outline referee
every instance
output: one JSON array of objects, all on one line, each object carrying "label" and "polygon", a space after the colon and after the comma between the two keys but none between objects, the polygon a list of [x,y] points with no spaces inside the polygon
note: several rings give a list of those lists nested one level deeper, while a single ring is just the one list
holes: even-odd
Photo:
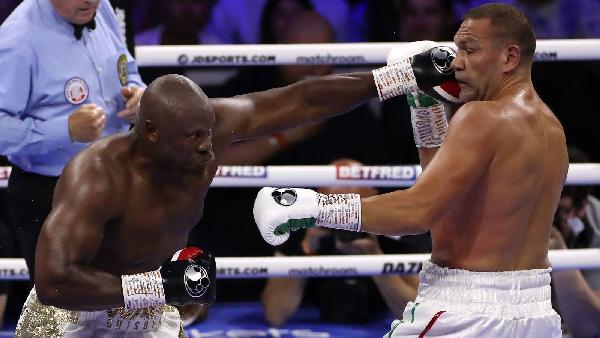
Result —
[{"label": "referee", "polygon": [[66,163],[94,140],[119,132],[127,131],[137,115],[140,99],[145,86],[138,73],[137,67],[123,40],[124,34],[109,0],[24,0],[11,14],[0,27],[0,68],[3,74],[0,78],[0,154],[7,155],[13,167],[8,188],[11,225],[33,280],[36,242],[40,229],[51,208],[54,187]]}]

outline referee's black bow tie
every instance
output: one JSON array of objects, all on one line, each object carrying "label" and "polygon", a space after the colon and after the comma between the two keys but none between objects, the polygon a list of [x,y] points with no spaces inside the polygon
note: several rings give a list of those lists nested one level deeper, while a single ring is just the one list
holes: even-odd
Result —
[{"label": "referee's black bow tie", "polygon": [[96,28],[95,18],[94,18],[87,23],[81,25],[77,24],[72,24],[74,28],[74,35],[77,40],[80,40],[82,36],[83,29],[86,28],[93,30]]}]

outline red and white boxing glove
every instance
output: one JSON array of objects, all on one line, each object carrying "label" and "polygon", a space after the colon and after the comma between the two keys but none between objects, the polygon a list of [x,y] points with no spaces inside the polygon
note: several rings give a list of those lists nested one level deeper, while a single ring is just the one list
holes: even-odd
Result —
[{"label": "red and white boxing glove", "polygon": [[212,304],[216,297],[216,266],[214,257],[210,254],[197,247],[187,247],[176,252],[170,261],[166,262],[157,270],[138,274],[121,276],[125,308],[133,309],[170,304],[182,305],[188,303]]},{"label": "red and white boxing glove", "polygon": [[290,232],[302,228],[308,228],[314,226],[319,226],[352,231],[360,231],[361,221],[361,203],[359,194],[321,194],[309,189],[291,188],[279,188],[265,187],[260,190],[256,198],[253,210],[255,221],[264,240],[271,245],[280,245],[289,238]]},{"label": "red and white boxing glove", "polygon": [[456,53],[452,48],[439,45],[432,41],[417,41],[395,48],[387,55],[387,66],[373,70],[373,74],[380,99],[384,100],[392,97],[421,91],[443,102],[454,103],[459,102],[460,88],[454,77],[454,72],[451,65]]}]

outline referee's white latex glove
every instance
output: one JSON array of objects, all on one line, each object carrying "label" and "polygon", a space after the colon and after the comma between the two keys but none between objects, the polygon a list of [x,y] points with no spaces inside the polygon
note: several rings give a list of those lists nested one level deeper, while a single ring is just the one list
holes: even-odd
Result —
[{"label": "referee's white latex glove", "polygon": [[255,220],[262,236],[267,243],[275,246],[283,243],[290,237],[290,232],[298,229],[311,227],[315,225],[360,232],[360,198],[358,194],[336,194],[324,195],[309,189],[291,188],[279,188],[265,187],[260,190],[255,201],[253,212]]}]

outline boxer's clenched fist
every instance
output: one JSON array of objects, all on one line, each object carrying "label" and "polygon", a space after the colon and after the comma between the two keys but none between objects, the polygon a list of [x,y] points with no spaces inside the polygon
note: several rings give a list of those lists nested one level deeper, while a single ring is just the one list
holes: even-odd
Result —
[{"label": "boxer's clenched fist", "polygon": [[186,247],[176,252],[170,261],[166,262],[157,270],[137,274],[121,276],[124,303],[126,309],[137,309],[152,306],[159,306],[164,304],[181,305],[190,303],[205,304],[209,305],[213,303],[216,297],[216,263],[213,255],[208,252],[196,247]]},{"label": "boxer's clenched fist", "polygon": [[360,231],[361,206],[359,194],[321,194],[309,189],[291,188],[279,188],[265,187],[260,190],[256,198],[253,210],[255,221],[264,240],[271,245],[279,245],[285,242],[290,236],[290,232],[302,228],[318,226],[354,231]]}]

